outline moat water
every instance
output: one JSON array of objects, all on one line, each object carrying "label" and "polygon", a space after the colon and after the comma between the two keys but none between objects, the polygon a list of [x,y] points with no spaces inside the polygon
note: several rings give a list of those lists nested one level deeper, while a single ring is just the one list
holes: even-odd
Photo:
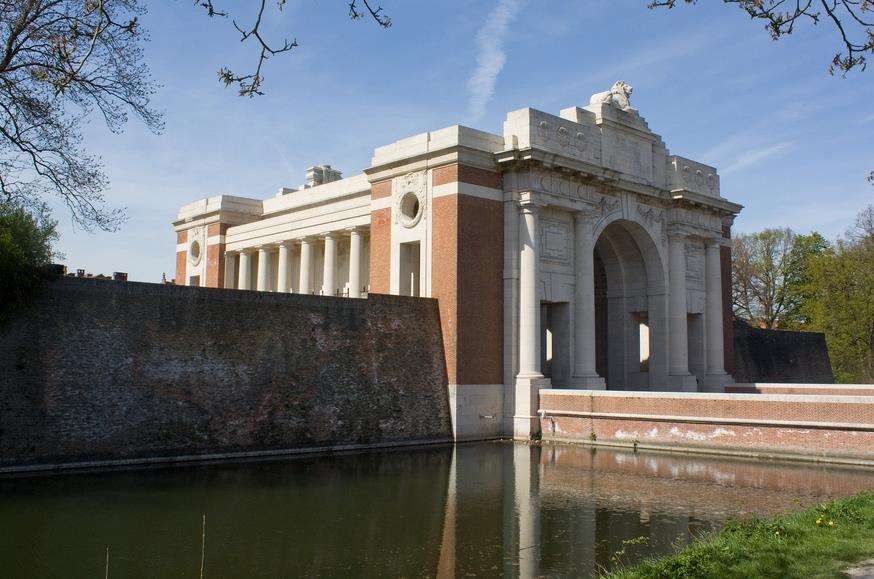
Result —
[{"label": "moat water", "polygon": [[704,532],[718,529],[727,518],[754,514],[769,515],[814,504],[825,499],[874,488],[874,471],[821,466],[728,460],[686,455],[634,453],[572,446],[485,443],[446,447],[302,458],[292,460],[0,479],[0,576],[52,578],[105,577],[108,546],[110,578],[200,577],[203,550],[203,577],[395,577],[510,576],[585,577],[650,555],[668,553]]}]

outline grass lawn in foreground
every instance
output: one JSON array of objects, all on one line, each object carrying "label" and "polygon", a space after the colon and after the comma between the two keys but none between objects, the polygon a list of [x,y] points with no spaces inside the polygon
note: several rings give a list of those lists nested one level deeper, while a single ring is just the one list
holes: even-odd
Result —
[{"label": "grass lawn in foreground", "polygon": [[604,577],[611,579],[652,578],[744,578],[767,577],[782,578],[841,577],[841,571],[864,559],[874,557],[874,491],[868,491],[852,497],[835,500],[804,510],[768,519],[752,518],[729,521],[721,532],[698,539],[676,554],[647,560],[634,566],[616,571]]}]

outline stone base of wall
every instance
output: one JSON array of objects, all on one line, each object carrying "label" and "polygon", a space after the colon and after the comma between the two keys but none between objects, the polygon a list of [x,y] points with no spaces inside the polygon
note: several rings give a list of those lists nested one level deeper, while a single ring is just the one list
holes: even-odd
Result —
[{"label": "stone base of wall", "polygon": [[490,440],[501,438],[502,432],[504,384],[466,385],[449,384],[449,400],[454,438],[459,441]]},{"label": "stone base of wall", "polygon": [[874,465],[874,398],[861,396],[617,392],[614,391],[541,390],[540,405],[542,436],[546,439],[658,449],[669,449],[753,456],[762,456]]}]

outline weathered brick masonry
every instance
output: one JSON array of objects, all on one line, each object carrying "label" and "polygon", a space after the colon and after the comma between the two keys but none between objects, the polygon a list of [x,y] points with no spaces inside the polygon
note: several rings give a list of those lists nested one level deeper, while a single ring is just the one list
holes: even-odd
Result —
[{"label": "weathered brick masonry", "polygon": [[540,409],[545,416],[541,420],[544,438],[704,449],[751,454],[755,453],[792,455],[802,458],[819,458],[874,461],[874,398],[861,396],[613,392],[541,390]]},{"label": "weathered brick masonry", "polygon": [[452,437],[446,386],[446,372],[436,300],[374,295],[365,300],[62,278],[50,285],[32,308],[0,330],[0,466],[34,463],[131,458],[325,446],[444,440]]}]

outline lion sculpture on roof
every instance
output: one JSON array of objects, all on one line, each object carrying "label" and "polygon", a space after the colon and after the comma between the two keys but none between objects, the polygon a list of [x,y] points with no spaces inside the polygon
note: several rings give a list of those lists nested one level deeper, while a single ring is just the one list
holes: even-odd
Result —
[{"label": "lion sculpture on roof", "polygon": [[629,110],[631,107],[630,102],[630,98],[633,92],[633,87],[624,81],[621,80],[614,83],[610,90],[592,95],[590,101],[590,105],[605,103],[611,104],[622,110]]}]

